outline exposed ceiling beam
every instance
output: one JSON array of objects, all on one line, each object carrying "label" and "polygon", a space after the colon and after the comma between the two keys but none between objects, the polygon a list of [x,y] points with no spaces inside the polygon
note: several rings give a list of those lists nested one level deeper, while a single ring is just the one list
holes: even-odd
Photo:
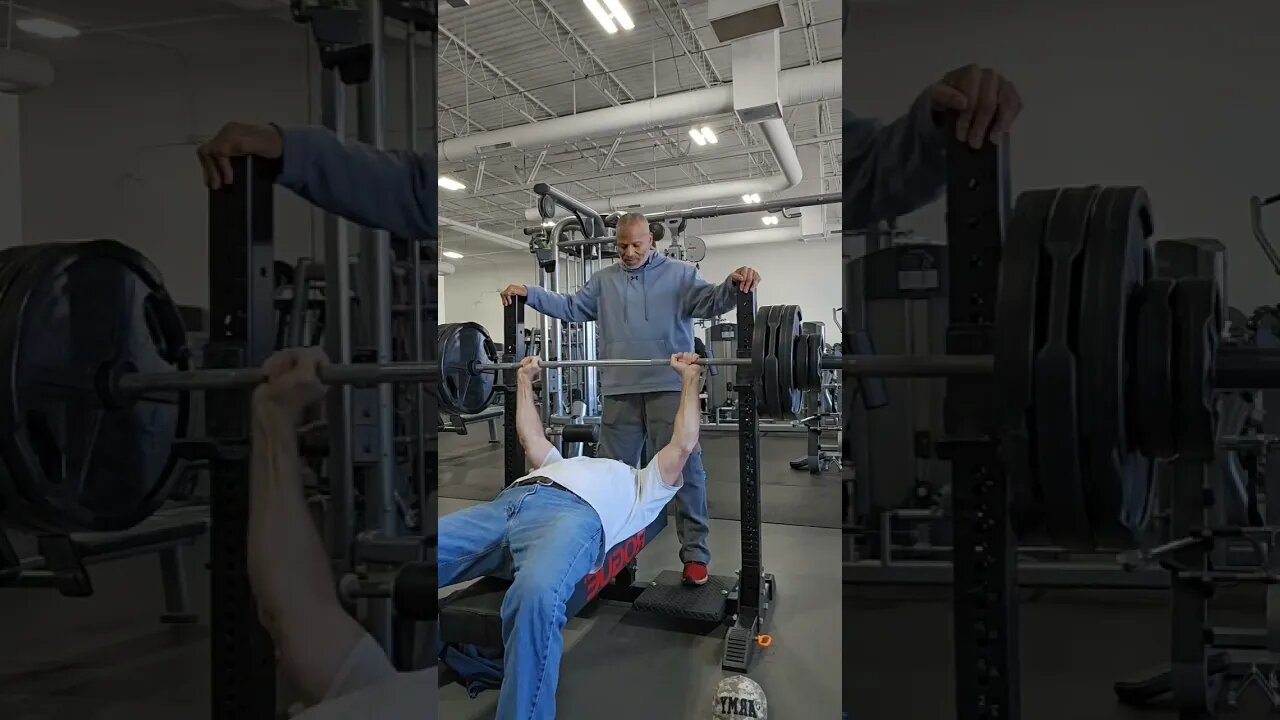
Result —
[{"label": "exposed ceiling beam", "polygon": [[[508,4],[546,39],[575,71],[597,90],[615,107],[638,99],[616,75],[584,42],[546,0],[507,0]],[[659,143],[664,152],[673,157],[679,154],[679,143],[664,132],[648,133]],[[690,177],[694,182],[707,182],[707,175],[696,163],[693,168],[701,175],[701,179]]]},{"label": "exposed ceiling beam", "polygon": [[465,234],[492,242],[513,249],[528,250],[528,244],[500,234],[479,228],[441,215],[438,219],[441,226],[446,226]]}]

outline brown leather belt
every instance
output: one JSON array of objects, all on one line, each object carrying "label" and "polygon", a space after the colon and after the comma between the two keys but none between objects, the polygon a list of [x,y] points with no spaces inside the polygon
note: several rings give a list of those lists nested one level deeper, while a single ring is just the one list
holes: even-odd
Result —
[{"label": "brown leather belt", "polygon": [[509,487],[524,487],[538,485],[566,492],[572,493],[572,491],[553,481],[543,476],[533,476],[515,482]]}]

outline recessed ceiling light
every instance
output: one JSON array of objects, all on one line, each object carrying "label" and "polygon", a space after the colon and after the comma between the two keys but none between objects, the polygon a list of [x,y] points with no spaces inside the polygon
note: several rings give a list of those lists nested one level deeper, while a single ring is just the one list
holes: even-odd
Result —
[{"label": "recessed ceiling light", "polygon": [[77,37],[81,34],[80,30],[70,25],[50,19],[41,17],[26,17],[16,21],[16,26],[23,31],[36,36],[53,39],[64,39]]},{"label": "recessed ceiling light", "polygon": [[612,34],[616,33],[618,29],[610,15],[597,0],[583,0],[591,13],[601,25],[607,33]]},{"label": "recessed ceiling light", "polygon": [[466,185],[452,178],[445,176],[440,176],[438,179],[438,186],[446,189],[454,191],[465,189]]},{"label": "recessed ceiling light", "polygon": [[629,30],[634,29],[634,24],[628,13],[618,0],[603,0],[606,7],[607,7],[613,18],[622,29]]}]

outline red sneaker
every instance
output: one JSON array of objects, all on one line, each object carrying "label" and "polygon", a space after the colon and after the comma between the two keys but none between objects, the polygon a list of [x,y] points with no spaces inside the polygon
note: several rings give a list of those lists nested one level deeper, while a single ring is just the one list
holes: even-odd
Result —
[{"label": "red sneaker", "polygon": [[684,584],[694,586],[700,586],[708,583],[708,572],[707,567],[704,563],[694,562],[688,562],[684,564],[683,579]]}]

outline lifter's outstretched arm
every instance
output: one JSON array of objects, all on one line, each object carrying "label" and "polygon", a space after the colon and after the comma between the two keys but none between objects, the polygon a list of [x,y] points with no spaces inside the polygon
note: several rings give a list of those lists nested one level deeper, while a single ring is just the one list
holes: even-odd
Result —
[{"label": "lifter's outstretched arm", "polygon": [[537,357],[529,357],[524,359],[518,372],[518,385],[516,409],[517,416],[516,421],[519,438],[531,467],[538,468],[542,466],[555,447],[547,438],[537,407],[533,386],[534,380],[541,372]]},{"label": "lifter's outstretched arm", "polygon": [[670,486],[680,485],[684,467],[689,457],[698,447],[701,422],[700,394],[702,386],[702,366],[696,364],[698,357],[695,353],[681,353],[672,357],[671,365],[682,376],[682,388],[679,408],[675,419],[673,432],[670,442],[659,451],[656,458],[663,482]]},{"label": "lifter's outstretched arm", "polygon": [[255,392],[248,547],[248,569],[261,620],[274,640],[282,667],[311,703],[322,699],[355,646],[366,635],[364,630],[340,605],[327,553],[306,503],[297,440],[298,423],[304,410],[323,396],[324,390],[316,375],[324,357],[314,350],[295,350],[277,354],[264,366],[270,380]]}]

